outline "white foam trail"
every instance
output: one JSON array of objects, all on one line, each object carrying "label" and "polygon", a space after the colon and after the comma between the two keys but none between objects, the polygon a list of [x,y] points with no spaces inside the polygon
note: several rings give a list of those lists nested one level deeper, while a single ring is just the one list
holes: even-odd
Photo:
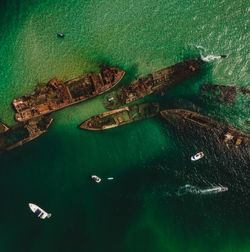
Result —
[{"label": "white foam trail", "polygon": [[201,60],[205,62],[210,62],[215,60],[223,58],[221,56],[209,55],[205,57],[200,53],[201,57]]},{"label": "white foam trail", "polygon": [[205,48],[201,46],[200,47],[199,45],[195,47],[198,49],[203,49],[205,52]]},{"label": "white foam trail", "polygon": [[206,57],[202,55],[202,51],[205,52],[206,52],[206,49],[202,46],[199,45],[195,47],[198,49],[200,49],[200,52],[201,60],[205,62],[209,62],[219,59],[223,58],[222,57],[221,55],[215,56],[217,55],[207,55]]},{"label": "white foam trail", "polygon": [[199,187],[190,185],[187,184],[187,185],[180,187],[176,193],[177,196],[182,196],[189,193],[190,194],[213,194],[221,192],[226,191],[222,186],[217,186],[205,189],[200,189]]}]

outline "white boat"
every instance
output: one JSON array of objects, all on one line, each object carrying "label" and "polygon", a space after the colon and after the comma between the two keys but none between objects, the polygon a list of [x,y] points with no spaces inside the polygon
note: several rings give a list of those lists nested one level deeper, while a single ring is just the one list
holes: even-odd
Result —
[{"label": "white boat", "polygon": [[91,179],[92,179],[97,183],[101,182],[101,178],[97,177],[99,176],[93,175],[92,174]]},{"label": "white boat", "polygon": [[193,161],[196,161],[204,157],[204,153],[202,152],[198,152],[200,153],[194,154],[195,155],[191,156],[191,160]]},{"label": "white boat", "polygon": [[218,186],[210,188],[206,189],[203,189],[199,191],[201,194],[209,194],[223,192],[228,191],[228,188],[226,187],[221,186]]},{"label": "white boat", "polygon": [[29,203],[29,206],[32,212],[36,214],[37,216],[38,217],[42,219],[49,218],[51,217],[51,214],[46,212],[47,211],[45,211],[38,206],[32,203]]}]

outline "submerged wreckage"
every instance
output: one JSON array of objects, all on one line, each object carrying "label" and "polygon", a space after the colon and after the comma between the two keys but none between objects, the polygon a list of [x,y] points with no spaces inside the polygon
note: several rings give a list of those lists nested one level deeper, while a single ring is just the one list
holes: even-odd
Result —
[{"label": "submerged wreckage", "polygon": [[103,130],[112,128],[126,124],[141,120],[155,116],[159,113],[159,105],[158,103],[148,102],[149,103],[144,103],[118,109],[106,112],[103,113],[90,118],[84,122],[79,126],[79,128],[89,130]]},{"label": "submerged wreckage", "polygon": [[183,126],[184,130],[189,128],[193,131],[195,125],[202,129],[216,133],[220,142],[222,142],[228,146],[248,146],[250,141],[250,135],[239,130],[224,124],[215,120],[211,118],[188,110],[180,109],[171,109],[169,110],[165,110],[160,112],[162,116],[167,122],[169,124],[175,127],[179,128]]},{"label": "submerged wreckage", "polygon": [[10,129],[6,126],[4,127],[7,127],[4,132],[0,134],[0,154],[6,151],[7,151],[11,150],[28,142],[36,138],[45,132],[46,132],[51,123],[52,123],[53,119],[44,116],[42,117],[35,118],[23,123],[20,123],[10,128]]},{"label": "submerged wreckage", "polygon": [[237,94],[240,93],[244,95],[245,96],[250,94],[250,89],[241,87],[237,87],[231,86],[221,85],[205,84],[200,88],[200,92],[202,96],[215,101],[222,102],[226,102],[232,104],[236,102],[237,98]]},{"label": "submerged wreckage", "polygon": [[119,68],[102,66],[100,74],[89,73],[69,81],[63,82],[55,78],[51,80],[46,85],[37,88],[34,94],[24,96],[20,98],[13,100],[12,104],[17,112],[15,117],[17,121],[24,121],[50,113],[57,110],[86,100],[94,97],[103,93],[107,91],[117,84],[123,77],[125,73],[124,71],[120,71]]},{"label": "submerged wreckage", "polygon": [[7,131],[9,128],[8,126],[1,122],[0,123],[0,134]]},{"label": "submerged wreckage", "polygon": [[141,78],[127,85],[123,86],[117,90],[112,92],[105,96],[104,106],[109,109],[113,109],[118,108],[124,105],[142,98],[148,95],[155,93],[164,91],[196,75],[200,70],[200,61],[196,59],[190,59],[185,61],[181,62],[148,75],[147,77]]}]

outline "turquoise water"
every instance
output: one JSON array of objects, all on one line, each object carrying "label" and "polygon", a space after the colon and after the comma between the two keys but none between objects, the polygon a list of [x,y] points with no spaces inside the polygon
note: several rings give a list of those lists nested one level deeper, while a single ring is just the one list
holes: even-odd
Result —
[{"label": "turquoise water", "polygon": [[[222,149],[205,142],[196,143],[166,126],[162,120],[155,118],[103,132],[90,132],[78,130],[76,126],[89,117],[106,110],[102,106],[103,96],[96,98],[51,114],[54,120],[49,132],[30,143],[0,157],[0,193],[2,200],[0,234],[0,251],[151,251],[222,251],[250,251],[249,210],[249,152],[243,154]],[[208,83],[249,87],[249,3],[245,1],[155,1],[151,0],[75,1],[52,0],[20,1],[0,1],[0,100],[0,119],[10,125],[14,124],[14,112],[10,104],[14,98],[33,91],[36,84],[46,82],[55,76],[64,81],[90,71],[98,72],[100,62],[118,66],[127,72],[121,85],[141,76],[191,57],[197,57],[200,53],[197,45],[205,48],[204,54],[229,54],[227,59],[204,64],[200,75],[166,92],[165,96],[153,96],[147,99],[158,100],[163,108],[187,108],[206,114],[249,132],[249,125],[245,122],[249,117],[249,100],[240,96],[234,105],[220,104],[203,100],[199,95],[199,86]],[[222,194],[201,196],[189,195],[176,196],[174,192],[186,184],[207,187],[214,183],[229,187],[229,191]],[[26,205],[31,201],[52,213],[52,218],[42,221],[33,216]],[[116,179],[98,184],[89,181],[89,174],[96,174],[103,178],[111,176]],[[202,149],[207,157],[194,164],[189,161],[190,155]],[[66,34],[64,39],[56,38],[57,31]]]}]

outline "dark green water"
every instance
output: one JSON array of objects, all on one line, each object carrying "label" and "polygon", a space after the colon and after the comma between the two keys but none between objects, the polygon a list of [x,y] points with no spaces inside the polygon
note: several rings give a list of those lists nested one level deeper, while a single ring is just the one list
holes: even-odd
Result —
[{"label": "dark green water", "polygon": [[[103,96],[52,114],[54,122],[49,131],[34,141],[0,157],[0,194],[2,201],[0,212],[0,251],[6,252],[19,251],[41,252],[46,251],[130,251],[169,252],[196,251],[245,252],[250,251],[250,206],[249,199],[250,191],[249,152],[235,152],[215,146],[209,141],[195,141],[169,128],[159,119],[155,118],[103,132],[90,132],[77,130],[76,126],[89,117],[104,111],[102,104]],[[203,54],[229,54],[227,59],[204,64],[200,75],[166,92],[164,96],[148,98],[160,101],[163,108],[183,108],[201,112],[249,132],[249,126],[245,122],[249,117],[249,101],[240,96],[234,106],[205,101],[199,97],[199,87],[207,82],[245,87],[249,87],[249,2],[244,0],[204,1],[123,0],[103,1],[92,0],[80,1],[47,0],[19,1],[0,1],[0,100],[0,119],[10,125],[14,124],[14,113],[10,105],[13,99],[33,90],[37,83],[45,82],[56,76],[64,81],[90,71],[97,72],[99,63],[107,63],[124,69],[127,73],[121,85],[134,79],[185,59],[199,56],[198,46],[203,46],[206,50]],[[186,184],[202,187],[221,184],[229,188],[229,192],[213,195],[175,195],[176,190]],[[52,218],[42,221],[32,214],[27,207],[30,201],[52,213]],[[102,178],[113,176],[114,180],[96,184],[89,180],[89,174],[96,174]],[[207,157],[194,164],[190,162],[190,155],[202,149]],[[66,34],[64,39],[56,38],[57,31]]]}]

